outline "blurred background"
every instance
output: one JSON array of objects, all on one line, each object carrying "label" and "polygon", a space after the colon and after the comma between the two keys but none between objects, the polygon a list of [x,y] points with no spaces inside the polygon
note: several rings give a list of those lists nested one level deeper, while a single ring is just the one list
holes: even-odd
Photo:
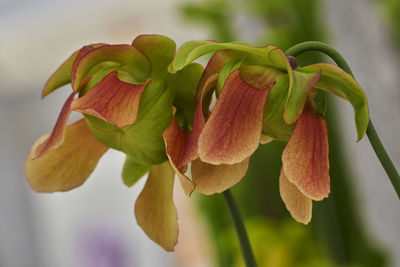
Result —
[{"label": "blurred background", "polygon": [[[178,187],[174,194],[179,215],[180,231],[179,242],[175,253],[168,253],[149,240],[137,225],[133,213],[134,203],[144,183],[144,179],[130,189],[125,186],[120,179],[124,155],[116,151],[109,151],[103,157],[85,185],[67,193],[37,194],[31,190],[24,178],[24,163],[31,146],[38,137],[51,131],[62,105],[70,90],[67,86],[40,101],[41,90],[49,75],[73,52],[86,44],[99,42],[112,43],[129,43],[140,33],[155,33],[167,35],[179,45],[188,40],[209,39],[220,41],[241,41],[260,46],[272,43],[286,49],[299,42],[310,40],[324,41],[336,47],[348,61],[357,79],[369,97],[371,118],[396,166],[400,167],[400,15],[400,0],[335,0],[230,0],[181,0],[115,1],[0,0],[0,267],[56,267],[209,266],[243,266],[238,245],[221,195],[205,197],[196,194],[188,200]],[[285,143],[275,142],[261,146],[253,156],[248,174],[233,190],[244,216],[252,244],[260,266],[372,266],[400,266],[400,203],[393,189],[366,138],[355,144],[356,135],[351,106],[343,101],[329,98],[328,123],[329,130],[332,192],[329,198],[313,206],[313,219],[309,226],[299,225],[291,219],[279,196],[278,181],[280,166],[280,154]],[[315,52],[299,58],[300,65],[328,59]]]}]

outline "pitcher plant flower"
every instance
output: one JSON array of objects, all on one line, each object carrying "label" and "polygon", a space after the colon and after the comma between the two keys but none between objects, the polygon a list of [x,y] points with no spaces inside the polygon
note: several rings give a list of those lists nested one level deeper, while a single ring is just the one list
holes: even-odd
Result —
[{"label": "pitcher plant flower", "polygon": [[[365,134],[369,120],[368,104],[365,94],[353,77],[335,65],[322,63],[299,67],[295,58],[286,56],[282,50],[272,45],[264,47],[254,47],[237,43],[219,43],[211,41],[190,41],[181,46],[169,68],[171,72],[178,71],[204,54],[215,52],[205,69],[200,85],[205,84],[197,93],[198,104],[193,129],[199,128],[194,141],[196,150],[193,154],[192,171],[193,180],[196,184],[196,190],[208,194],[224,191],[239,181],[246,173],[250,156],[254,153],[259,144],[275,140],[288,141],[282,155],[282,168],[279,180],[281,198],[294,219],[306,225],[311,219],[312,200],[319,201],[329,196],[330,190],[327,125],[324,116],[325,102],[315,100],[324,90],[350,102],[354,108],[358,142]],[[217,176],[211,177],[207,174],[217,168],[231,169],[237,167],[240,163],[241,171],[223,179]],[[212,91],[216,91],[217,101],[210,112],[209,105]]]},{"label": "pitcher plant flower", "polygon": [[[172,197],[175,172],[168,160],[163,133],[171,123],[174,109],[174,122],[181,124],[183,128],[191,127],[195,110],[195,89],[203,71],[203,66],[195,63],[189,64],[179,72],[172,74],[167,71],[167,67],[174,58],[176,47],[174,41],[166,37],[158,35],[140,35],[130,44],[113,45],[105,44],[94,44],[85,46],[74,53],[59,67],[46,83],[42,95],[44,97],[63,85],[71,83],[72,91],[61,111],[52,132],[39,138],[32,147],[27,159],[25,172],[28,182],[36,192],[51,192],[71,190],[83,184],[92,172],[103,154],[111,147],[126,154],[122,175],[125,184],[131,186],[146,173],[149,173],[147,181],[135,204],[135,214],[138,223],[150,238],[168,251],[174,250],[178,234],[177,213]],[[194,189],[194,183],[183,175],[179,175],[185,194],[190,195]],[[84,118],[67,126],[69,115],[73,110],[83,114]]]},{"label": "pitcher plant flower", "polygon": [[[251,156],[260,145],[275,140],[288,141],[282,155],[282,166],[280,178],[280,193],[283,201],[295,220],[306,224],[311,220],[312,200],[320,201],[328,196],[330,191],[327,124],[324,117],[325,101],[321,101],[321,90],[334,94],[350,102],[354,109],[358,140],[364,136],[369,120],[367,100],[361,88],[351,76],[335,65],[324,63],[298,67],[295,58],[287,57],[281,49],[275,46],[255,47],[238,43],[219,43],[212,41],[192,41],[184,44],[176,51],[175,42],[163,35],[140,35],[130,44],[113,45],[100,43],[85,46],[74,53],[59,67],[46,83],[42,94],[42,98],[65,84],[71,84],[72,91],[63,106],[52,132],[39,138],[32,147],[26,162],[26,177],[32,188],[39,192],[67,191],[82,185],[93,171],[102,155],[110,148],[126,153],[126,158],[122,172],[122,179],[127,186],[131,186],[148,172],[147,181],[135,204],[136,221],[148,236],[166,250],[173,251],[178,235],[177,213],[172,197],[175,173],[186,195],[190,196],[194,190],[207,195],[223,192],[239,182],[246,174]],[[205,68],[193,61],[207,53],[214,53]],[[72,110],[80,113],[85,117],[67,126]]]}]

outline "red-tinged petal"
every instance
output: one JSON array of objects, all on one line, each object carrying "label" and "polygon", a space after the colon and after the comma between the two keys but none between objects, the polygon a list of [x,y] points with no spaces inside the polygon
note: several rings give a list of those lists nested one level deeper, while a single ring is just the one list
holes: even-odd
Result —
[{"label": "red-tinged petal", "polygon": [[117,76],[117,72],[111,72],[99,83],[95,86],[87,93],[84,96],[73,101],[72,106],[72,110],[97,117],[106,121],[114,124],[119,127],[130,125],[136,122],[141,96],[147,83],[143,84],[133,84],[120,81]]},{"label": "red-tinged petal", "polygon": [[66,127],[65,134],[65,140],[61,145],[39,158],[34,159],[33,155],[38,145],[48,138],[49,134],[39,138],[33,146],[26,162],[25,174],[32,189],[38,192],[47,192],[66,191],[77,187],[84,183],[96,166],[98,161],[108,148],[99,142],[93,135],[87,126],[86,122],[82,119]]},{"label": "red-tinged petal", "polygon": [[216,193],[220,193],[230,188],[239,182],[245,175],[248,169],[250,157],[241,162],[231,165],[227,165],[223,164],[219,165],[214,165],[203,162],[199,159],[194,160],[192,163],[191,170],[193,182],[196,184],[196,191],[206,195],[210,195]]},{"label": "red-tinged petal", "polygon": [[135,215],[138,224],[148,236],[152,240],[168,251],[174,251],[174,248],[177,242],[178,234],[177,212],[173,200],[174,171],[171,167],[170,163],[167,161],[161,164],[153,166],[150,171],[145,185],[135,204]]},{"label": "red-tinged petal", "polygon": [[297,121],[295,128],[282,154],[282,162],[285,174],[291,183],[298,187],[300,191],[308,197],[314,200],[321,200],[329,196],[330,190],[329,165],[329,160],[328,155],[329,151],[328,140],[327,127],[325,118],[321,116],[315,116],[306,108]]},{"label": "red-tinged petal", "polygon": [[[179,165],[184,165],[197,158],[198,156],[198,141],[201,133],[205,125],[205,120],[203,110],[203,99],[208,93],[211,89],[215,87],[218,78],[218,74],[211,75],[209,78],[198,91],[200,96],[199,97],[196,108],[192,131],[188,139],[185,152],[181,160],[181,164]],[[208,108],[209,102],[207,101],[206,107],[208,113]]]},{"label": "red-tinged petal", "polygon": [[55,125],[50,136],[35,149],[32,156],[34,159],[42,156],[51,150],[56,148],[60,146],[64,141],[64,131],[70,115],[71,111],[71,104],[74,99],[75,93],[72,93],[68,98],[64,104]]},{"label": "red-tinged petal", "polygon": [[200,135],[199,142],[199,156],[202,161],[216,165],[221,164],[233,164],[238,163],[249,157],[258,147],[261,136],[263,121],[264,106],[269,92],[269,88],[264,90],[255,88],[243,81],[239,74],[239,69],[230,74],[226,82],[219,98],[213,110],[209,119]]},{"label": "red-tinged petal", "polygon": [[[75,81],[76,76],[75,73],[80,62],[89,52],[96,49],[90,46],[84,46],[83,48],[79,50],[79,53],[78,53],[76,58],[73,63],[71,70],[71,84],[74,91],[79,91],[78,88],[76,88],[74,87]],[[81,85],[80,87],[82,87]]]},{"label": "red-tinged petal", "polygon": [[195,189],[195,185],[188,177],[184,175],[187,169],[187,163],[181,164],[182,159],[186,149],[187,140],[187,136],[180,128],[174,117],[170,124],[163,133],[163,135],[166,145],[166,152],[172,167],[177,174],[183,189],[186,195],[190,196]]},{"label": "red-tinged petal", "polygon": [[286,176],[282,167],[279,179],[279,183],[280,193],[281,197],[292,217],[297,221],[304,224],[308,224],[310,222],[312,215],[312,200],[306,196],[292,183],[289,180]]},{"label": "red-tinged petal", "polygon": [[233,58],[238,56],[238,54],[233,51],[225,50],[221,50],[223,51],[217,51],[211,58],[208,62],[208,63],[199,82],[197,93],[197,100],[198,100],[204,96],[203,88],[205,88],[207,83],[209,83],[210,77],[215,75],[219,73],[221,69],[225,66],[225,64],[232,60]]}]

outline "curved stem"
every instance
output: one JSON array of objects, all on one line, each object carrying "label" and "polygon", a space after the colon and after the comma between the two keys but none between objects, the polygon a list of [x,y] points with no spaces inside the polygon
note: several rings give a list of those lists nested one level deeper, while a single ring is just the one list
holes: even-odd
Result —
[{"label": "curved stem", "polygon": [[224,190],[223,195],[230,212],[239,241],[241,251],[246,267],[256,267],[257,265],[255,259],[248,236],[246,230],[243,219],[240,213],[232,192],[229,189],[225,191]]},{"label": "curved stem", "polygon": [[[380,162],[387,174],[396,192],[399,199],[400,199],[400,176],[387,152],[386,151],[370,119],[367,129],[366,133],[373,148]],[[304,42],[296,45],[287,50],[286,53],[289,56],[296,56],[303,52],[312,51],[319,51],[327,55],[334,60],[337,65],[345,71],[353,76],[354,76],[348,64],[342,55],[335,49],[324,43],[315,41],[310,41],[308,42]]]}]

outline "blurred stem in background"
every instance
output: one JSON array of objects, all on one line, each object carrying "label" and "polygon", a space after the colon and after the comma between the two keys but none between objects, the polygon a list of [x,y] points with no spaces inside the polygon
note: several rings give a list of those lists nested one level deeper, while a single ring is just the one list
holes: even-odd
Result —
[{"label": "blurred stem in background", "polygon": [[[352,189],[352,175],[347,165],[346,153],[340,139],[340,126],[334,103],[328,98],[329,103],[327,113],[330,150],[330,171],[332,192],[329,198],[322,202],[314,203],[313,216],[310,228],[299,224],[287,224],[291,220],[280,198],[278,181],[281,165],[280,157],[284,146],[284,142],[275,141],[269,144],[261,146],[252,157],[249,170],[245,178],[233,190],[246,219],[251,222],[256,218],[258,223],[253,227],[254,223],[249,223],[248,230],[256,256],[259,266],[368,266],[375,267],[386,266],[385,257],[373,243],[364,229],[357,207],[357,202]],[[245,38],[251,38],[255,45],[264,46],[269,43],[275,44],[285,50],[294,44],[309,40],[326,41],[328,34],[321,18],[321,2],[317,0],[294,1],[290,0],[238,0],[234,1],[216,0],[208,0],[198,3],[187,3],[182,8],[182,13],[187,20],[203,25],[211,30],[214,39],[220,42],[241,41]],[[207,220],[214,242],[218,266],[239,266],[237,262],[238,247],[233,246],[231,237],[226,233],[231,233],[232,225],[221,195],[205,196],[198,196],[198,203]],[[308,64],[324,60],[318,53],[298,56],[299,65]],[[245,29],[237,29],[238,18],[249,24]],[[272,237],[280,234],[284,240]],[[257,242],[256,236],[266,236]],[[301,237],[301,243],[291,240]],[[294,231],[287,231],[289,226]],[[287,233],[298,233],[291,236]],[[260,27],[254,27],[255,22]],[[269,241],[274,244],[266,245]],[[310,251],[305,254],[307,247]]]}]

